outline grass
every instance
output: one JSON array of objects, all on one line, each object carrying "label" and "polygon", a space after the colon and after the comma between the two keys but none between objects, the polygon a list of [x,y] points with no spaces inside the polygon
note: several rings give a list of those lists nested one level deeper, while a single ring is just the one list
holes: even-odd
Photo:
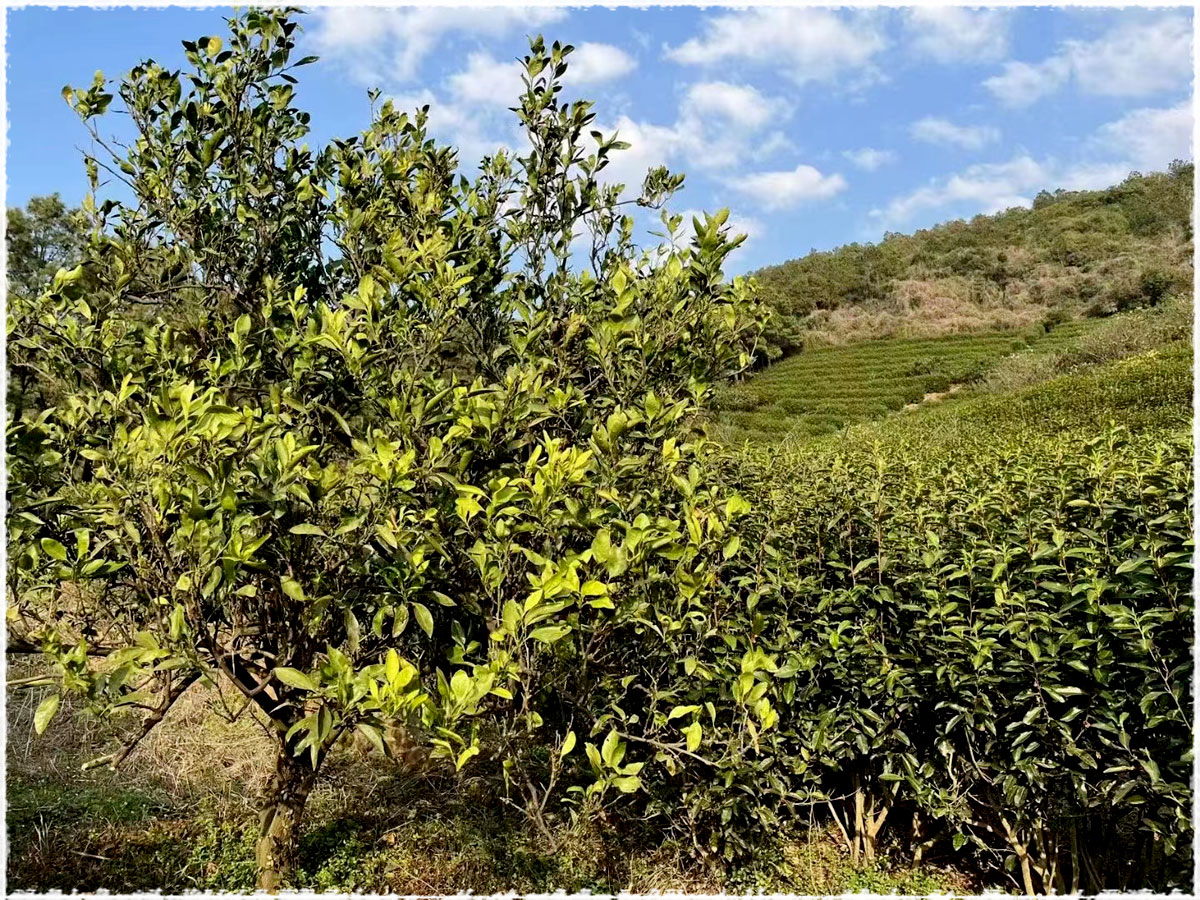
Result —
[{"label": "grass", "polygon": [[[698,865],[681,846],[560,818],[554,847],[499,801],[491,785],[369,761],[351,744],[340,745],[332,756],[328,772],[311,798],[301,848],[301,883],[316,890],[424,894],[577,891],[599,892],[675,890],[708,893],[759,886],[768,891],[826,893],[870,889],[885,892],[968,891],[967,877],[929,865],[918,870],[886,858],[868,867],[854,865],[831,833],[801,829],[768,838],[755,858],[732,871],[712,872]],[[8,884],[13,890],[116,891],[253,890],[257,795],[271,762],[270,746],[249,718],[228,725],[208,709],[206,688],[194,687],[119,771],[79,769],[132,727],[131,721],[99,722],[68,702],[44,737],[32,737],[32,715],[41,695],[39,690],[8,691]],[[39,664],[27,661],[9,668],[13,679],[35,673]]]}]

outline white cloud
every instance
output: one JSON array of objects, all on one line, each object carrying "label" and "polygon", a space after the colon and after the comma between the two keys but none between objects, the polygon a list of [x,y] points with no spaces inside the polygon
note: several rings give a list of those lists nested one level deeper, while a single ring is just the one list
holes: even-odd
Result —
[{"label": "white cloud", "polygon": [[564,19],[568,11],[560,7],[525,7],[330,7],[317,9],[313,15],[315,22],[311,38],[319,54],[343,64],[355,79],[369,86],[391,86],[409,83],[418,76],[422,63],[452,34],[495,36],[536,29]]},{"label": "white cloud", "polygon": [[1139,109],[1101,127],[1083,143],[1088,156],[1068,163],[1051,158],[1037,160],[1025,153],[1006,162],[975,164],[957,173],[934,179],[913,191],[896,197],[884,207],[872,210],[869,216],[888,229],[909,224],[920,214],[936,211],[940,219],[953,212],[992,213],[1016,206],[1028,206],[1040,190],[1096,190],[1122,182],[1132,170],[1161,170],[1173,159],[1191,157],[1192,115],[1190,101],[1171,107]]},{"label": "white cloud", "polygon": [[1193,115],[1190,100],[1169,108],[1145,108],[1134,110],[1120,119],[1102,126],[1093,138],[1093,144],[1100,149],[1120,154],[1121,158],[1129,160],[1131,167],[1148,171],[1164,169],[1173,159],[1187,159],[1192,157]]},{"label": "white cloud", "polygon": [[603,124],[596,126],[607,135],[616,132],[620,139],[632,145],[630,149],[613,155],[611,163],[604,173],[605,179],[625,183],[630,194],[639,189],[649,166],[665,165],[692,170],[729,169],[766,158],[791,144],[781,131],[769,126],[785,121],[791,114],[790,106],[782,100],[764,95],[754,87],[717,81],[694,83],[684,92],[675,121],[665,126],[622,116],[612,125]]},{"label": "white cloud", "polygon": [[966,62],[990,62],[1002,58],[1008,50],[1010,18],[1009,11],[996,9],[970,9],[948,6],[925,6],[905,10],[904,23],[909,36],[910,45],[917,54],[941,63]]},{"label": "white cloud", "polygon": [[1001,103],[1014,107],[1028,106],[1062,87],[1070,77],[1070,63],[1065,58],[1053,57],[1039,64],[1011,61],[1006,63],[1001,74],[985,80],[984,85]]},{"label": "white cloud", "polygon": [[884,165],[895,161],[897,155],[891,151],[866,147],[855,150],[844,150],[842,156],[858,167],[866,171],[875,171]]},{"label": "white cloud", "polygon": [[1075,77],[1082,89],[1088,93],[1118,96],[1140,96],[1183,87],[1192,80],[1192,24],[1186,16],[1170,16],[1151,23],[1121,26],[1102,39],[1089,43],[1074,41],[1067,43]]},{"label": "white cloud", "polygon": [[1043,186],[1045,189],[1082,190],[1097,190],[1107,188],[1123,181],[1130,173],[1132,167],[1126,162],[1107,162],[1101,161],[1080,163],[1058,169],[1050,182]]},{"label": "white cloud", "polygon": [[983,125],[979,126],[960,126],[940,118],[926,117],[913,123],[910,128],[910,134],[916,140],[928,143],[955,146],[967,149],[978,149],[999,139],[1001,133],[995,127]]},{"label": "white cloud", "polygon": [[1045,166],[1025,154],[1005,163],[988,163],[972,165],[963,171],[932,182],[907,194],[893,199],[885,208],[873,210],[871,216],[890,226],[908,223],[919,212],[969,203],[975,212],[988,213],[995,212],[1014,206],[1028,206],[1032,201],[1030,193],[1047,186],[1049,174]]},{"label": "white cloud", "polygon": [[673,128],[638,121],[622,114],[612,126],[599,125],[595,126],[608,138],[614,131],[621,140],[631,145],[628,149],[610,154],[610,164],[601,172],[600,179],[609,183],[622,183],[626,185],[626,196],[637,196],[649,168],[667,164],[680,152],[681,143],[679,133]]},{"label": "white cloud", "polygon": [[808,202],[830,198],[847,187],[844,177],[839,174],[825,175],[811,165],[801,164],[792,170],[761,172],[735,177],[729,180],[730,186],[754,200],[763,208],[769,211],[796,207]]},{"label": "white cloud", "polygon": [[695,169],[726,169],[743,165],[749,161],[764,159],[772,153],[790,145],[788,139],[778,129],[765,133],[768,127],[786,120],[791,114],[790,106],[785,101],[765,96],[754,87],[710,80],[690,85],[681,102],[678,119],[674,125],[678,151],[688,167]]},{"label": "white cloud", "polygon": [[836,82],[848,75],[861,85],[882,77],[872,61],[887,45],[878,16],[872,11],[857,11],[840,15],[825,9],[773,7],[742,10],[709,17],[704,24],[702,34],[666,51],[667,57],[679,63],[711,66],[737,61],[749,62],[780,72],[801,86],[811,82]]},{"label": "white cloud", "polygon": [[[514,38],[563,20],[569,11],[560,7],[513,7],[345,7],[316,9],[310,38],[317,53],[343,66],[351,78],[366,86],[391,88],[393,100],[401,110],[430,104],[429,125],[431,133],[458,148],[460,161],[469,165],[503,147],[516,147],[522,138],[510,110],[522,91],[522,65],[516,58],[498,59],[482,49],[467,54],[465,65],[445,78],[441,85],[415,84],[422,77],[426,61],[455,37],[486,38]],[[569,57],[565,83],[575,86],[601,84],[621,77],[636,69],[636,60],[615,45],[583,41]],[[523,41],[506,41],[503,46],[524,49]]]},{"label": "white cloud", "polygon": [[447,81],[450,92],[458,101],[472,104],[493,105],[503,108],[515,105],[523,89],[522,77],[523,69],[522,64],[515,60],[507,62],[497,60],[483,51],[469,54],[466,68],[450,76]]},{"label": "white cloud", "polygon": [[1094,41],[1067,40],[1061,43],[1057,52],[1040,63],[1009,61],[1000,74],[984,80],[984,86],[1003,103],[1012,106],[1026,106],[1073,81],[1080,91],[1094,95],[1137,97],[1185,87],[1192,79],[1192,25],[1186,16],[1171,14],[1153,21],[1121,24]]},{"label": "white cloud", "polygon": [[568,70],[564,80],[574,84],[599,84],[617,79],[632,72],[638,64],[629,54],[617,47],[609,44],[584,42],[567,58]]},{"label": "white cloud", "polygon": [[757,130],[772,122],[787,118],[790,113],[789,107],[781,100],[766,97],[754,87],[718,81],[694,83],[689,89],[682,104],[684,117],[716,117],[743,128]]}]

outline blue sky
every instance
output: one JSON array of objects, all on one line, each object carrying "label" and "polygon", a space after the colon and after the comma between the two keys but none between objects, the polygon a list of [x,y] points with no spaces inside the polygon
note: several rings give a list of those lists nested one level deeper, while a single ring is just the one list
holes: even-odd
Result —
[{"label": "blue sky", "polygon": [[[434,132],[472,164],[485,152],[518,144],[511,106],[519,86],[515,63],[532,32],[577,45],[567,93],[596,100],[597,123],[635,145],[613,165],[614,179],[639,184],[648,166],[663,163],[689,177],[671,207],[676,213],[729,206],[733,223],[751,236],[730,268],[745,270],[847,243],[1030,202],[1039,189],[1103,187],[1120,180],[1132,169],[1160,169],[1176,157],[1191,157],[1192,11],[1188,8],[831,9],[821,8],[419,8],[318,8],[305,17],[301,49],[323,57],[303,72],[297,101],[313,113],[313,143],[355,133],[368,124],[367,86],[377,86],[404,106],[431,103]],[[59,96],[64,83],[85,87],[97,68],[114,77],[148,56],[168,65],[184,65],[179,40],[224,33],[227,8],[26,8],[7,11],[7,204],[54,191],[77,203],[86,189],[78,148],[88,145],[87,133]],[[110,116],[109,129],[120,134],[121,121]]]}]

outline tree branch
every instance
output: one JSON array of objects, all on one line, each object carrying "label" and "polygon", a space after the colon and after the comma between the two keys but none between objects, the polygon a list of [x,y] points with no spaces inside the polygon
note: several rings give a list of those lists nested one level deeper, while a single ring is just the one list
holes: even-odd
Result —
[{"label": "tree branch", "polygon": [[176,701],[200,676],[200,672],[190,672],[175,684],[169,684],[162,702],[143,720],[140,731],[116,752],[84,764],[83,769],[86,770],[107,763],[111,769],[116,769],[123,763],[143,739],[164,719],[167,713]]}]

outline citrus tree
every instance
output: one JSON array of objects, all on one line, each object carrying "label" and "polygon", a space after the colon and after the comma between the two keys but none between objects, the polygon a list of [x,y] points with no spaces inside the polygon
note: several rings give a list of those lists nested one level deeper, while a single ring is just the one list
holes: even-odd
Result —
[{"label": "citrus tree", "polygon": [[[732,589],[718,573],[736,557],[745,502],[707,477],[706,449],[693,424],[710,387],[747,366],[764,317],[747,284],[725,280],[721,265],[741,239],[728,235],[724,214],[693,221],[691,237],[664,211],[668,242],[651,254],[635,248],[629,204],[660,208],[683,178],[653,169],[635,202],[598,178],[623,143],[592,129],[592,106],[559,98],[571,48],[532,40],[517,110],[527,141],[483,160],[475,177],[462,176],[455,153],[428,137],[425,110],[405,114],[372,93],[373,120],[362,134],[312,150],[305,142],[310,118],[294,104],[297,78],[295,10],[249,11],[230,21],[230,35],[185,41],[185,72],[145,60],[112,86],[100,73],[88,88],[63,90],[99,148],[87,158],[89,234],[79,267],[60,270],[39,296],[10,298],[9,360],[60,386],[39,408],[9,414],[9,652],[43,652],[60,687],[37,710],[39,732],[56,716],[62,691],[84,698],[96,712],[139,715],[142,728],[104,760],[117,766],[196,681],[221,711],[254,707],[273,732],[278,755],[264,800],[257,854],[260,887],[274,890],[292,880],[305,801],[333,745],[356,731],[385,752],[384,725],[407,727],[452,766],[492,764],[541,825],[567,758],[579,761],[572,784],[591,798],[638,792],[642,764],[624,753],[631,740],[669,769],[700,760],[699,704],[659,711],[655,684],[665,644],[689,615],[708,628],[706,598]],[[136,134],[120,145],[100,132],[113,103],[127,114]],[[130,202],[98,199],[107,179],[124,182]],[[649,705],[640,713],[625,699],[638,672]],[[771,725],[761,691],[751,699],[761,728]]]}]

